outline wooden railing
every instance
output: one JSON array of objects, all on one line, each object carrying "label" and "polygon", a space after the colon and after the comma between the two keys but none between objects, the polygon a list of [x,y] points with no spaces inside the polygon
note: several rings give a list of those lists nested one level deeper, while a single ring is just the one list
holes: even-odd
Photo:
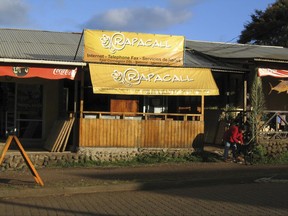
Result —
[{"label": "wooden railing", "polygon": [[154,119],[161,120],[174,120],[193,121],[202,121],[203,116],[200,114],[196,114],[176,113],[155,113],[129,112],[106,112],[88,111],[84,111],[83,113],[83,117],[85,118],[89,118],[110,119],[117,119],[146,120],[156,120]]},{"label": "wooden railing", "polygon": [[271,111],[266,110],[268,111],[264,111],[264,112],[268,117],[269,115],[269,119],[262,123],[259,134],[260,138],[273,139],[283,139],[287,140],[288,136],[288,123],[287,121],[288,111],[275,111],[269,110]]}]

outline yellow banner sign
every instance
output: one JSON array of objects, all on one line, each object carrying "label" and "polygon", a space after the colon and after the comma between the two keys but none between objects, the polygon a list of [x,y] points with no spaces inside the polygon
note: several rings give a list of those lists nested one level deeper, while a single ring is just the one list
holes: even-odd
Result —
[{"label": "yellow banner sign", "polygon": [[103,63],[108,63],[142,65],[176,66],[183,66],[184,44],[184,37],[182,36],[161,35],[126,32],[115,32],[95,30],[84,30],[84,61],[88,62]]},{"label": "yellow banner sign", "polygon": [[155,67],[141,66],[107,65],[109,64],[89,64],[91,80],[93,87],[93,92],[97,94],[115,94],[138,95],[218,95],[219,91],[211,73],[210,69],[196,68]]}]

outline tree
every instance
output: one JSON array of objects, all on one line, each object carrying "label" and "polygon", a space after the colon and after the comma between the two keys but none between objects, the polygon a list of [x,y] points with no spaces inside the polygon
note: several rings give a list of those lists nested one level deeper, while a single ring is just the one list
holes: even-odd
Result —
[{"label": "tree", "polygon": [[265,11],[259,10],[255,10],[255,14],[252,14],[251,17],[252,21],[244,25],[244,30],[242,30],[238,43],[243,43],[243,44],[247,43],[261,45],[268,45],[288,47],[288,0],[276,0],[276,2],[271,5],[269,5]]}]

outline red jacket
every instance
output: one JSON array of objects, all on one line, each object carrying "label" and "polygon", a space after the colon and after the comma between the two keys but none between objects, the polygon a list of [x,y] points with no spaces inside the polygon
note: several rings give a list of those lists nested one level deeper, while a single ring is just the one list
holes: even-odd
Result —
[{"label": "red jacket", "polygon": [[225,132],[223,136],[223,140],[227,141],[231,143],[243,143],[243,135],[241,131],[240,133],[238,126],[234,125],[233,125],[226,131]]},{"label": "red jacket", "polygon": [[237,139],[241,142],[239,143],[242,144],[244,143],[243,138],[243,133],[240,131],[238,131]]}]

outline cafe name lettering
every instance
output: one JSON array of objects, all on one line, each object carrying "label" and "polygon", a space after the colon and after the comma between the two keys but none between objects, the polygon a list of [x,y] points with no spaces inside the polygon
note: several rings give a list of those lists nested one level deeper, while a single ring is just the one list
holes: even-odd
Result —
[{"label": "cafe name lettering", "polygon": [[137,47],[141,47],[160,48],[171,48],[171,47],[166,39],[166,41],[162,41],[155,39],[144,39],[135,37],[131,38],[126,38],[124,34],[119,32],[112,34],[112,36],[108,36],[107,34],[103,34],[101,38],[100,39],[102,45],[105,49],[109,49],[111,53],[115,54],[118,51],[124,50],[126,46]]},{"label": "cafe name lettering", "polygon": [[195,81],[187,75],[185,76],[173,74],[165,74],[163,75],[151,73],[147,74],[140,74],[136,69],[132,68],[129,68],[123,72],[116,70],[113,71],[112,76],[114,80],[115,81],[129,87],[136,85],[140,85],[142,81],[143,82],[155,82],[153,83],[160,82],[172,83],[177,82],[190,82]]}]

